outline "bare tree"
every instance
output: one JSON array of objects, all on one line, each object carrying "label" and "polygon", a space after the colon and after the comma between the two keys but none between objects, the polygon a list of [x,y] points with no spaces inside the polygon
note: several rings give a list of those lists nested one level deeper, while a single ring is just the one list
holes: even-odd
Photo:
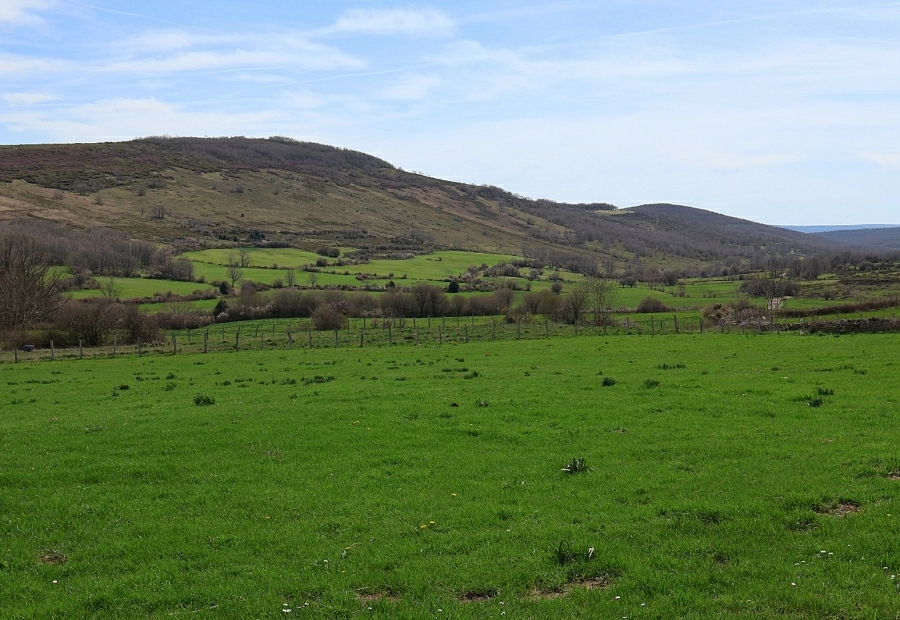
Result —
[{"label": "bare tree", "polygon": [[226,268],[226,273],[231,281],[231,285],[233,289],[237,282],[243,278],[244,272],[233,253],[229,253],[228,258],[228,262]]},{"label": "bare tree", "polygon": [[240,249],[239,254],[240,268],[246,268],[250,266],[250,254],[248,250],[244,249]]},{"label": "bare tree", "polygon": [[764,286],[763,288],[769,314],[769,321],[771,324],[774,320],[774,311],[778,306],[784,293],[784,274],[785,262],[776,255],[772,255],[767,260],[763,277]]},{"label": "bare tree", "polygon": [[61,277],[58,273],[51,272],[49,258],[44,250],[34,238],[21,232],[12,231],[0,233],[0,325],[12,327],[26,327],[46,319],[54,312],[59,303],[58,289]]},{"label": "bare tree", "polygon": [[616,296],[617,290],[615,284],[612,280],[598,276],[588,276],[582,285],[587,297],[587,304],[586,311],[592,312],[594,316],[594,325],[600,325],[608,324],[609,318],[612,312]]},{"label": "bare tree", "polygon": [[318,279],[318,275],[314,272],[308,272],[307,279],[309,288],[313,288],[317,285]]},{"label": "bare tree", "polygon": [[288,287],[293,287],[296,282],[296,276],[294,268],[288,268],[285,273],[285,282]]},{"label": "bare tree", "polygon": [[100,288],[101,296],[105,299],[112,302],[119,302],[122,290],[122,286],[118,284],[117,280],[113,275],[100,283]]},{"label": "bare tree", "polygon": [[576,325],[581,321],[584,314],[588,311],[589,305],[589,298],[588,293],[585,287],[581,286],[572,290],[564,299],[564,312],[569,322]]}]

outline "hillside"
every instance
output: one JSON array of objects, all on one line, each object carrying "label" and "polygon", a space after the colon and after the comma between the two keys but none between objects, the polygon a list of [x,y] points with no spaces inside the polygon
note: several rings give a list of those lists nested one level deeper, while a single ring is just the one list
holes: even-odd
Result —
[{"label": "hillside", "polygon": [[819,233],[816,236],[836,241],[858,245],[868,246],[885,250],[891,250],[895,251],[900,250],[900,227],[886,227],[882,228],[861,229],[849,230],[838,230]]},{"label": "hillside", "polygon": [[845,250],[852,247],[838,240],[767,226],[685,206],[651,205],[622,209],[603,203],[573,205],[524,198],[498,188],[445,181],[401,170],[384,161],[362,153],[282,138],[150,138],[119,143],[17,146],[0,146],[0,219],[38,218],[80,227],[105,227],[121,231],[132,237],[163,242],[188,238],[205,247],[236,241],[274,241],[308,248],[324,242],[371,249],[383,246],[437,247],[530,254],[563,253],[621,268],[636,261],[682,267],[752,265],[768,253],[807,255]]}]

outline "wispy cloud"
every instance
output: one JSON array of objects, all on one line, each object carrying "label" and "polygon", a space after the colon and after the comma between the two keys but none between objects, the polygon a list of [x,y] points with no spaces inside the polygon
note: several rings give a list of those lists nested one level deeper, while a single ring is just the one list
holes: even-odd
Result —
[{"label": "wispy cloud", "polygon": [[380,92],[381,96],[388,99],[411,101],[423,99],[429,95],[431,91],[440,85],[441,81],[438,77],[430,75],[407,75],[402,77],[399,81],[384,88]]},{"label": "wispy cloud", "polygon": [[15,106],[29,106],[44,103],[58,99],[58,97],[54,95],[46,93],[8,93],[1,97],[8,105]]},{"label": "wispy cloud", "polygon": [[870,152],[862,152],[856,154],[856,157],[861,160],[883,167],[900,169],[900,153]]},{"label": "wispy cloud", "polygon": [[418,9],[360,10],[349,10],[339,17],[333,25],[320,31],[321,34],[337,34],[396,35],[401,34],[419,36],[446,36],[452,34],[456,28],[454,22],[443,12],[433,9]]},{"label": "wispy cloud", "polygon": [[0,23],[6,22],[15,23],[22,23],[40,21],[35,12],[43,10],[52,6],[53,0],[3,0],[0,3]]}]

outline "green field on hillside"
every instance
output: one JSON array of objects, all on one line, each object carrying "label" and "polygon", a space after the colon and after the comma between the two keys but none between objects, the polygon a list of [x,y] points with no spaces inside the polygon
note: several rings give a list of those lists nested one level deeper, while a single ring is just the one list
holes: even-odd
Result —
[{"label": "green field on hillside", "polygon": [[0,363],[0,598],[3,617],[246,617],[509,618],[893,617],[898,613],[900,452],[897,448],[897,335],[832,336],[684,334],[677,336],[600,336],[400,346],[293,349],[9,363]]},{"label": "green field on hillside", "polygon": [[[169,292],[176,295],[187,295],[197,292],[205,292],[213,289],[209,284],[194,282],[189,282],[143,278],[127,278],[122,277],[112,279],[117,288],[121,299],[126,299],[138,297],[152,297],[156,295],[164,295]],[[99,289],[89,289],[85,290],[75,290],[68,294],[71,298],[78,299],[99,297],[104,293]],[[105,277],[97,277],[96,279],[102,286],[107,284],[110,279]]]}]

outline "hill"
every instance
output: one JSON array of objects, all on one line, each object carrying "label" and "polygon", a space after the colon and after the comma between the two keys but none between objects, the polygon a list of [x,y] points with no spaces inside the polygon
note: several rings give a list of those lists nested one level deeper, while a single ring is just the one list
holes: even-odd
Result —
[{"label": "hill", "polygon": [[879,228],[829,231],[816,234],[821,238],[862,246],[867,246],[884,250],[900,251],[900,227],[883,227]]},{"label": "hill", "polygon": [[570,204],[524,198],[496,187],[450,182],[408,172],[364,153],[282,138],[257,139],[237,138],[149,138],[120,143],[10,146],[0,148],[0,219],[37,218],[82,228],[106,226],[134,238],[164,242],[186,240],[203,247],[238,241],[267,242],[308,248],[325,243],[373,249],[386,246],[433,247],[529,254],[561,253],[619,268],[640,262],[687,268],[736,265],[748,269],[769,253],[804,255],[845,251],[853,247],[839,240],[795,232],[684,206],[659,204],[620,209],[606,203]]}]

